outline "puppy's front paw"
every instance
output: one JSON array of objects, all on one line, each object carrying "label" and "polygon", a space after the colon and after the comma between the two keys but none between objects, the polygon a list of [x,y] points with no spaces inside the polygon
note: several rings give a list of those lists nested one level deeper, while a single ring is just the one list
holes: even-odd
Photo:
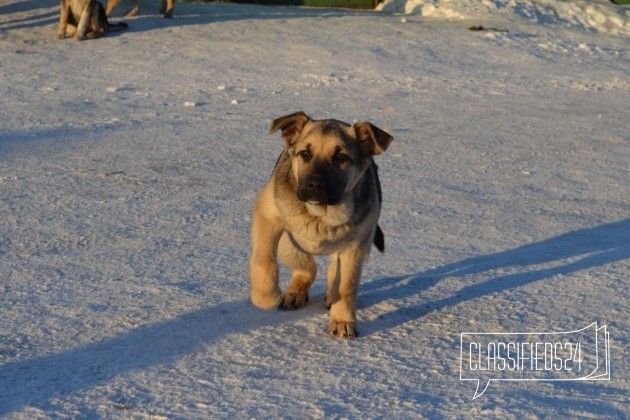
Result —
[{"label": "puppy's front paw", "polygon": [[251,290],[250,294],[252,303],[257,307],[265,310],[269,310],[277,308],[281,301],[282,297],[279,290],[265,293],[259,292],[255,290]]},{"label": "puppy's front paw", "polygon": [[308,301],[308,293],[285,293],[282,297],[279,305],[279,309],[286,310],[291,310],[300,308],[304,306]]},{"label": "puppy's front paw", "polygon": [[329,326],[329,335],[334,337],[346,339],[350,339],[357,338],[359,335],[356,322],[340,322],[331,320]]}]

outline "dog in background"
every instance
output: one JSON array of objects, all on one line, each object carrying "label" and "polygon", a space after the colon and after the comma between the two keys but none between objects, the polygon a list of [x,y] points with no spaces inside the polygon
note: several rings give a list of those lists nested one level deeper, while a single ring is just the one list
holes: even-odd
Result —
[{"label": "dog in background", "polygon": [[[129,26],[125,23],[109,24],[105,11],[101,3],[96,0],[61,0],[60,9],[60,20],[57,35],[58,40],[71,36],[78,40],[91,39],[103,36],[108,32],[126,29]],[[70,31],[67,30],[70,26]]]},{"label": "dog in background", "polygon": [[[330,310],[329,335],[342,338],[353,338],[358,336],[355,306],[362,267],[368,256],[373,242],[381,252],[384,248],[384,236],[378,224],[382,199],[380,183],[373,157],[385,151],[393,140],[392,136],[368,122],[363,122],[352,125],[333,119],[313,120],[302,111],[276,119],[271,123],[270,134],[280,130],[286,146],[279,158],[269,180],[257,196],[254,208],[251,230],[252,250],[249,264],[251,300],[255,306],[264,309],[298,309],[308,302],[308,291],[316,276],[317,267],[312,255],[327,255],[331,257],[327,275],[326,305]],[[292,270],[289,287],[282,293],[279,285],[277,256]]]},{"label": "dog in background", "polygon": [[[161,0],[161,4],[160,13],[164,15],[165,18],[172,18],[174,12],[174,8],[175,0]],[[127,17],[132,17],[137,15],[139,10],[138,1],[136,0],[130,0],[132,8],[123,14]],[[108,17],[121,0],[107,0],[106,11]]]}]

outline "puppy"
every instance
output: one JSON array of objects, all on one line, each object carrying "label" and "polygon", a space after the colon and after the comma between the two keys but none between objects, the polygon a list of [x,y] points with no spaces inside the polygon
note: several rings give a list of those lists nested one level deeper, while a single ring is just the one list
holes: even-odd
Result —
[{"label": "puppy", "polygon": [[[384,247],[384,237],[378,225],[381,205],[381,187],[373,157],[385,151],[393,140],[392,136],[368,122],[363,122],[352,125],[333,119],[313,120],[302,111],[276,119],[272,122],[269,135],[279,130],[287,146],[278,159],[270,179],[260,192],[255,202],[251,232],[252,247],[249,265],[251,299],[254,305],[263,309],[298,309],[308,302],[308,291],[316,276],[316,265],[312,255],[330,255],[330,262],[327,275],[326,305],[330,310],[329,334],[335,337],[352,338],[358,336],[355,306],[362,267],[368,256],[373,242],[382,251]],[[279,286],[277,256],[291,269],[292,273],[288,287],[283,293]]]},{"label": "puppy", "polygon": [[[103,5],[98,0],[61,0],[60,11],[60,21],[57,33],[57,38],[62,39],[68,36],[72,36],[77,40],[91,39],[103,36],[110,31],[122,30],[128,27],[126,23],[109,24]],[[68,26],[71,26],[74,30],[68,31]]]}]

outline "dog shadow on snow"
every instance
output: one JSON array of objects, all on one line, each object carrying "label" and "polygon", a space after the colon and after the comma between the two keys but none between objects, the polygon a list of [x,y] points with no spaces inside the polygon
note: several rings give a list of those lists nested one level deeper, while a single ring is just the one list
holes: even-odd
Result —
[{"label": "dog shadow on snow", "polygon": [[124,21],[129,24],[129,29],[121,32],[110,33],[106,36],[116,36],[129,32],[144,32],[178,27],[208,25],[209,36],[213,34],[213,24],[246,20],[257,21],[272,20],[285,21],[309,17],[326,19],[344,16],[351,16],[369,13],[368,11],[352,9],[311,8],[277,5],[266,5],[231,3],[184,3],[176,2],[173,19],[165,19],[156,13],[159,1],[149,7],[141,8],[139,16],[132,18],[122,18],[117,14],[121,11],[115,10],[110,20],[113,22]]},{"label": "dog shadow on snow", "polygon": [[[61,397],[91,389],[121,375],[134,371],[139,371],[176,361],[185,356],[200,351],[206,346],[217,342],[227,335],[245,333],[269,326],[275,327],[313,315],[313,308],[289,313],[278,311],[262,311],[252,306],[248,299],[230,301],[184,314],[176,318],[146,325],[104,340],[56,353],[39,356],[29,359],[0,365],[0,418],[12,412],[28,406],[45,410],[51,408],[49,400],[53,397]],[[0,362],[4,353],[11,354],[10,349],[3,349],[0,341]]]},{"label": "dog shadow on snow", "polygon": [[[288,313],[280,311],[265,312],[254,308],[246,299],[234,302],[226,302],[185,314],[177,318],[143,326],[108,339],[64,351],[0,365],[0,417],[27,406],[48,408],[50,399],[90,389],[123,374],[175,361],[220,340],[225,336],[236,333],[246,333],[265,327],[275,327],[311,316],[317,308],[313,304],[302,310]],[[401,308],[372,321],[359,321],[364,336],[392,328],[425,315],[479,297],[517,288],[536,281],[595,267],[630,258],[630,219],[587,229],[579,230],[503,252],[468,259],[411,275],[377,279],[363,285],[359,297],[359,308],[365,308],[386,300],[405,298],[420,294],[447,277],[462,277],[508,267],[519,267],[524,269],[516,274],[504,275],[465,287],[452,296],[436,301]],[[537,265],[555,263],[553,267],[537,269]]]},{"label": "dog shadow on snow", "polygon": [[488,255],[475,257],[414,274],[381,278],[362,285],[359,294],[359,308],[366,308],[387,300],[395,300],[418,295],[428,290],[442,280],[448,278],[462,278],[466,276],[487,273],[491,275],[494,270],[511,268],[512,274],[502,274],[480,282],[465,286],[453,295],[434,301],[427,300],[417,305],[405,306],[381,316],[377,320],[360,322],[361,331],[366,335],[390,329],[433,312],[484,296],[519,288],[534,282],[600,266],[630,258],[630,218],[617,222],[571,232],[509,250]]}]

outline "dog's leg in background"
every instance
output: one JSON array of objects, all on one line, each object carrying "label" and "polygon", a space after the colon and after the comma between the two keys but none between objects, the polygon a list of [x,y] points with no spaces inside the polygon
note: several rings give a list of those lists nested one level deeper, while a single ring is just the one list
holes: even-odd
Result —
[{"label": "dog's leg in background", "polygon": [[77,24],[77,28],[74,37],[77,40],[82,40],[86,39],[86,34],[90,21],[94,7],[94,2],[97,0],[91,0],[86,2],[85,6],[81,13],[79,21]]},{"label": "dog's leg in background", "polygon": [[160,13],[162,13],[163,14],[165,18],[171,18],[173,17],[175,0],[161,0],[161,6]]},{"label": "dog's leg in background", "polygon": [[107,0],[106,5],[106,14],[108,17],[111,13],[116,7],[120,1],[121,0]]},{"label": "dog's leg in background", "polygon": [[[126,11],[123,15],[127,17],[132,17],[137,16],[139,9],[137,0],[130,0],[131,6],[130,10]],[[106,7],[106,16],[110,16],[113,11],[117,6],[120,0],[107,0]]]},{"label": "dog's leg in background", "polygon": [[108,28],[108,23],[104,8],[103,8],[101,3],[95,0],[94,6],[92,10],[91,22],[90,27],[91,31],[86,34],[87,37],[92,39],[100,37],[106,35]]},{"label": "dog's leg in background", "polygon": [[70,6],[68,0],[61,0],[60,5],[60,20],[58,30],[56,36],[59,40],[65,38],[68,21],[69,13]]},{"label": "dog's leg in background", "polygon": [[[340,253],[331,256],[331,266],[328,273],[328,282],[327,303],[330,303],[330,313],[329,334],[341,338],[353,338],[358,336],[356,313],[355,307],[361,273],[362,266],[368,254],[370,244],[367,249],[355,248],[347,249]],[[336,269],[332,269],[333,265]]]},{"label": "dog's leg in background", "polygon": [[292,273],[291,279],[287,289],[283,295],[279,307],[282,309],[296,309],[305,305],[308,301],[308,291],[316,277],[317,267],[313,258],[309,255],[296,248],[290,240],[287,234],[283,234],[280,239],[278,253],[285,265],[291,269]]},{"label": "dog's leg in background", "polygon": [[137,0],[132,0],[131,3],[131,8],[127,11],[124,14],[125,17],[134,17],[138,15],[139,11],[139,6]]}]

